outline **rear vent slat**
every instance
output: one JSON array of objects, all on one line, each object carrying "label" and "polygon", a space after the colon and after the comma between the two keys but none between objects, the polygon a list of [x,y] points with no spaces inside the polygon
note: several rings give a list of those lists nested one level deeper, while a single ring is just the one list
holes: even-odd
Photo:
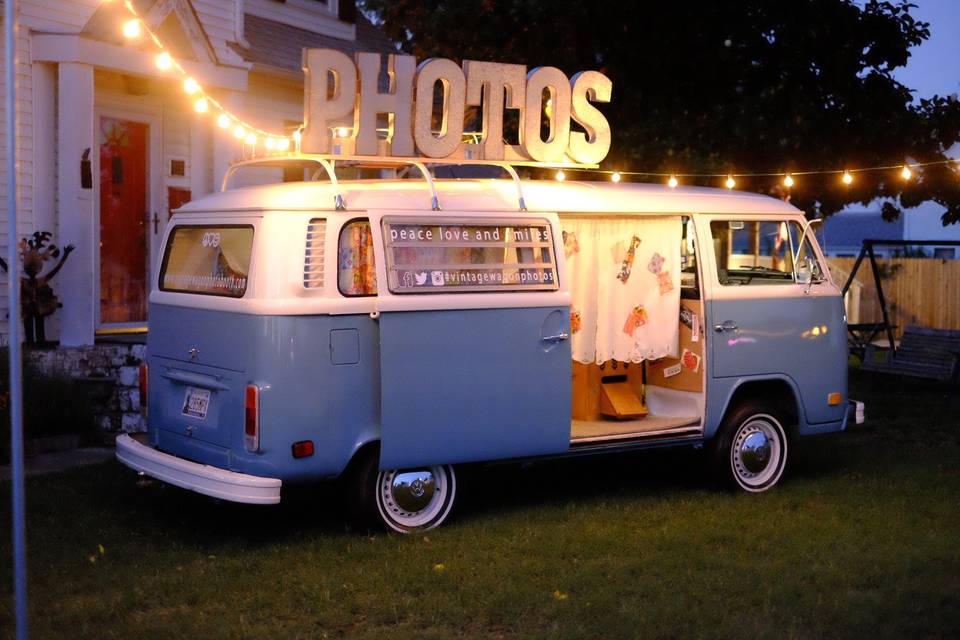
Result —
[{"label": "rear vent slat", "polygon": [[324,288],[324,246],[326,234],[326,219],[315,218],[310,220],[307,230],[303,280],[304,287],[309,289],[316,288]]}]

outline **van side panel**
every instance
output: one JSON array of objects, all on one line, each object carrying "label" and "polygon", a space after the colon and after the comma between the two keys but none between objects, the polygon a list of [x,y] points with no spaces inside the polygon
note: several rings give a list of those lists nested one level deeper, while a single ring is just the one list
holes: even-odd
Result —
[{"label": "van side panel", "polygon": [[[346,466],[356,448],[379,436],[379,344],[376,324],[367,314],[343,316],[261,316],[152,304],[148,349],[150,369],[150,413],[147,420],[152,442],[162,450],[184,458],[248,474],[279,478],[286,482],[336,477]],[[260,388],[260,449],[256,452],[246,451],[243,442],[243,389],[250,383]],[[182,408],[187,387],[211,388],[209,411],[203,420],[183,415]],[[314,441],[315,455],[297,460],[292,457],[292,443],[303,440]],[[242,361],[242,372],[225,367]],[[197,356],[191,361],[189,349],[197,349]]]},{"label": "van side panel", "polygon": [[[751,380],[780,379],[789,383],[798,401],[799,430],[801,434],[839,429],[846,412],[847,381],[846,336],[841,297],[829,295],[810,295],[708,301],[708,325],[713,343],[710,387],[707,400],[707,437],[722,419],[733,393],[743,382]],[[844,401],[831,407],[827,402],[828,394],[839,391]],[[734,331],[716,332],[714,326],[733,321],[738,328]],[[836,429],[824,425],[837,425]]]},{"label": "van side panel", "polygon": [[381,313],[382,423],[381,469],[426,465],[504,459],[566,452],[569,448],[571,417],[571,352],[569,338],[569,307],[542,307],[445,311],[408,311]]}]

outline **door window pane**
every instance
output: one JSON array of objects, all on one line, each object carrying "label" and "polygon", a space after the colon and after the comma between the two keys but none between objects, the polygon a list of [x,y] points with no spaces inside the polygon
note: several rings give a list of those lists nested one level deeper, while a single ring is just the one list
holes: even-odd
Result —
[{"label": "door window pane", "polygon": [[719,281],[721,285],[739,285],[795,283],[793,254],[795,238],[801,233],[799,225],[782,221],[712,221],[711,229]]}]

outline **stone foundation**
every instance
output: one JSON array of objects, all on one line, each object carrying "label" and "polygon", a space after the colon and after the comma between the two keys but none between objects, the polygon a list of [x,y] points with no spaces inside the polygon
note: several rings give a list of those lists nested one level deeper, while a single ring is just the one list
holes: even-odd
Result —
[{"label": "stone foundation", "polygon": [[146,358],[146,344],[98,344],[89,346],[73,347],[60,347],[49,349],[24,349],[27,364],[44,373],[65,375],[89,385],[95,420],[105,440],[112,442],[112,434],[145,432],[146,425],[139,408],[139,364]]}]

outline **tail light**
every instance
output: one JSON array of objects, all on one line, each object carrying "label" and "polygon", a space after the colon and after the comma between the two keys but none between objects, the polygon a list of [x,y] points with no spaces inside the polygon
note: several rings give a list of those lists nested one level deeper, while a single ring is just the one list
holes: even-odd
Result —
[{"label": "tail light", "polygon": [[245,392],[245,402],[244,440],[246,449],[250,451],[255,451],[259,449],[259,387],[255,385],[247,385]]},{"label": "tail light", "polygon": [[148,366],[146,362],[141,362],[139,366],[139,378],[138,382],[139,396],[139,406],[142,413],[146,414],[148,403]]}]

